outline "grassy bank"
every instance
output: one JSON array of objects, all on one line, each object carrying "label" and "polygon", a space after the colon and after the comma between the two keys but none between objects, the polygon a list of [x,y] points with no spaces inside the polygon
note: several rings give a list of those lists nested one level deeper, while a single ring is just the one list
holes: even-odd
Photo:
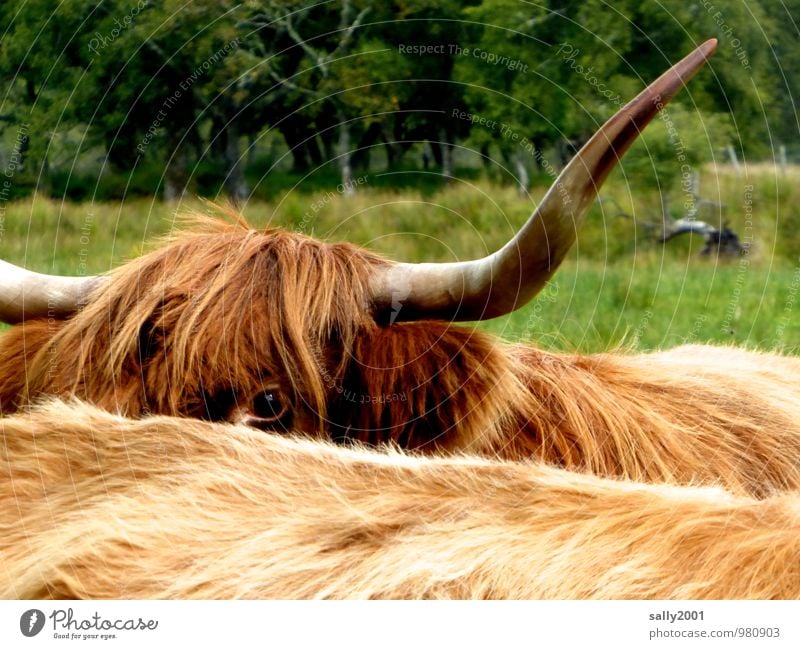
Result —
[{"label": "grassy bank", "polygon": [[[535,340],[547,347],[593,351],[611,349],[620,345],[641,349],[665,348],[685,342],[733,342],[763,348],[800,349],[800,269],[800,171],[762,167],[740,175],[729,169],[706,168],[701,179],[701,195],[725,206],[701,212],[700,218],[716,223],[725,220],[744,239],[753,244],[748,257],[723,260],[698,256],[702,243],[697,237],[677,239],[664,246],[656,242],[645,224],[656,219],[660,203],[657,191],[633,187],[620,173],[613,177],[602,194],[615,202],[592,207],[574,251],[539,299],[513,315],[480,325],[510,339]],[[272,202],[252,202],[242,209],[253,226],[284,226],[330,240],[349,240],[400,260],[446,261],[482,255],[502,245],[524,221],[546,188],[538,187],[522,200],[513,188],[495,186],[482,181],[455,181],[443,188],[385,190],[386,178],[365,175],[356,197],[346,197],[335,187],[310,193],[287,189]],[[174,227],[176,212],[207,208],[195,200],[173,205],[139,198],[119,204],[66,203],[34,197],[1,206],[0,257],[33,269],[66,274],[100,273],[146,250],[153,239]],[[680,215],[682,197],[673,199],[675,217]],[[617,205],[629,216],[619,216]]]}]

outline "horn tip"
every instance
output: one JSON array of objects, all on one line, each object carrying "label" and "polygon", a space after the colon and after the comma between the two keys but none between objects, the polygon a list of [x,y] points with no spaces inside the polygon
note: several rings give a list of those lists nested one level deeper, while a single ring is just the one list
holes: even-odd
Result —
[{"label": "horn tip", "polygon": [[703,43],[698,49],[700,50],[706,59],[710,58],[717,50],[718,40],[717,38],[711,38]]}]

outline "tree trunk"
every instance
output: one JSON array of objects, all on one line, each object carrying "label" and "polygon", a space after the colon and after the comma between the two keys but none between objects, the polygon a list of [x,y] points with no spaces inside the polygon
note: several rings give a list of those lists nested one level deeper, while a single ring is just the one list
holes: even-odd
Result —
[{"label": "tree trunk", "polygon": [[249,195],[249,188],[244,176],[240,151],[238,129],[235,122],[230,121],[223,127],[224,147],[224,159],[226,171],[224,186],[227,195],[235,202],[246,200]]},{"label": "tree trunk", "polygon": [[533,150],[532,154],[528,156],[534,166],[534,171],[539,172],[543,171],[550,172],[545,166],[543,162],[544,160],[543,153],[545,142],[542,137],[533,137],[531,141],[533,145]]},{"label": "tree trunk", "polygon": [[51,183],[51,172],[49,162],[49,146],[47,153],[46,151],[42,160],[41,172],[36,189],[36,191],[47,195],[51,195],[52,188]]},{"label": "tree trunk", "polygon": [[330,129],[320,129],[319,138],[322,143],[325,159],[329,161],[335,157],[334,139],[333,135],[336,130]]},{"label": "tree trunk", "polygon": [[524,197],[528,195],[529,182],[530,182],[528,171],[522,155],[516,152],[512,157],[520,196]]},{"label": "tree trunk", "polygon": [[737,154],[735,149],[732,144],[729,144],[727,148],[727,152],[730,159],[731,164],[733,165],[735,170],[737,174],[740,173],[741,169]]},{"label": "tree trunk", "polygon": [[665,192],[662,191],[660,195],[661,205],[662,233],[662,237],[666,237],[671,231],[671,224],[672,219],[669,213],[669,207],[668,198]]},{"label": "tree trunk", "polygon": [[431,139],[428,143],[433,157],[434,163],[441,168],[443,164],[443,157],[442,152],[443,148],[440,142],[435,139]]},{"label": "tree trunk", "polygon": [[383,143],[386,157],[386,170],[390,171],[395,168],[399,160],[401,153],[400,148],[395,141],[397,140],[391,128],[387,127],[383,127],[380,138]]},{"label": "tree trunk", "polygon": [[390,171],[394,169],[396,160],[396,154],[394,145],[385,137],[383,139],[384,147],[386,158],[386,171]]},{"label": "tree trunk", "polygon": [[288,119],[279,129],[289,149],[292,156],[292,172],[300,174],[307,172],[309,168],[307,153],[307,149],[301,144],[302,139]]},{"label": "tree trunk", "polygon": [[351,159],[352,154],[350,146],[350,125],[342,118],[339,125],[339,144],[338,161],[340,173],[342,193],[346,196],[350,196],[355,193],[355,189],[353,181]]},{"label": "tree trunk", "polygon": [[485,171],[491,171],[492,165],[491,167],[490,143],[484,143],[480,146],[480,150],[481,164]]},{"label": "tree trunk", "polygon": [[357,149],[353,154],[352,163],[354,168],[369,172],[372,153],[378,143],[383,140],[383,132],[380,124],[376,122],[370,125],[363,133],[359,139]]},{"label": "tree trunk", "polygon": [[248,138],[247,157],[247,161],[248,165],[252,165],[256,162],[257,140],[256,135],[249,135]]},{"label": "tree trunk", "polygon": [[450,142],[447,134],[444,129],[440,129],[439,136],[441,151],[441,163],[442,175],[446,178],[453,178],[453,146]]},{"label": "tree trunk", "polygon": [[351,163],[354,168],[360,170],[368,170],[370,163],[370,151],[369,147],[362,147],[360,142],[359,145],[353,153],[351,159]]},{"label": "tree trunk", "polygon": [[[52,184],[51,169],[49,163],[49,156],[52,144],[52,134],[42,157],[40,169],[38,174],[36,191],[46,195],[51,195],[52,189]],[[27,133],[24,137],[24,143],[21,143],[19,168],[23,169],[30,146],[30,139]],[[31,163],[31,169],[36,177],[35,162],[35,157]]]},{"label": "tree trunk", "polygon": [[186,157],[184,150],[185,142],[180,143],[178,137],[174,137],[169,140],[168,151],[172,152],[172,157],[169,161],[164,173],[163,190],[165,201],[172,201],[182,199],[187,190],[188,180]]},{"label": "tree trunk", "polygon": [[395,156],[394,161],[395,165],[400,165],[408,151],[414,146],[414,142],[410,141],[400,141],[396,140],[393,144],[393,148]]},{"label": "tree trunk", "polygon": [[181,199],[185,193],[185,184],[183,175],[174,170],[174,161],[166,171],[164,178],[163,195],[164,201],[169,202]]},{"label": "tree trunk", "polygon": [[319,146],[316,135],[310,135],[306,141],[306,148],[313,165],[319,167],[323,165],[325,159]]},{"label": "tree trunk", "polygon": [[576,146],[576,142],[565,138],[562,138],[557,141],[556,152],[560,166],[562,169],[569,163],[580,147]]}]

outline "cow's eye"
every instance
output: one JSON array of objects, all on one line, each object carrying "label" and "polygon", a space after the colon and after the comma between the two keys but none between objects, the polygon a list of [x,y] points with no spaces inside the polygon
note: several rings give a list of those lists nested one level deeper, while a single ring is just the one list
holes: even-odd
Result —
[{"label": "cow's eye", "polygon": [[242,395],[237,399],[236,404],[229,412],[227,420],[232,423],[242,424],[262,430],[274,432],[291,431],[294,423],[293,402],[279,386],[270,386],[256,393],[248,399]]},{"label": "cow's eye", "polygon": [[289,410],[288,403],[279,390],[271,389],[259,393],[253,400],[251,412],[253,416],[266,422],[279,420],[285,416]]}]

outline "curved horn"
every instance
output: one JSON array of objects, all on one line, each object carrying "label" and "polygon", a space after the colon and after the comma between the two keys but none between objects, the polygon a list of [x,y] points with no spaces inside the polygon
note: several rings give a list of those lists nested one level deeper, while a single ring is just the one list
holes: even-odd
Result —
[{"label": "curved horn", "polygon": [[100,278],[96,276],[82,277],[65,277],[49,275],[32,272],[4,261],[0,261],[0,316],[0,321],[11,324],[15,324],[35,317],[55,317],[62,318],[79,309],[92,289],[99,284]]},{"label": "curved horn", "polygon": [[379,270],[373,277],[371,288],[372,305],[379,317],[390,321],[435,318],[453,320],[482,320],[504,315],[524,305],[536,295],[555,271],[575,241],[582,218],[609,172],[646,125],[703,65],[716,49],[717,39],[710,39],[669,69],[604,124],[565,167],[530,218],[514,238],[500,250],[484,258],[472,261],[434,264],[393,263]]}]

